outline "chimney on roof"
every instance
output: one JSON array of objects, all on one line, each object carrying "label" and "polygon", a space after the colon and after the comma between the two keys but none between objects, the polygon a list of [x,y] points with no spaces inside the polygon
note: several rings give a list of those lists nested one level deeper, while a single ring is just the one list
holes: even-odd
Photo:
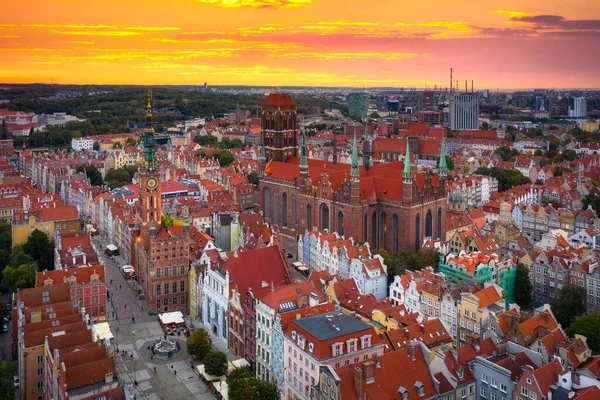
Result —
[{"label": "chimney on roof", "polygon": [[408,391],[404,386],[400,386],[398,390],[398,392],[400,396],[401,400],[408,400]]},{"label": "chimney on roof", "polygon": [[343,313],[339,312],[337,314],[337,319],[340,320],[342,319],[343,315]]},{"label": "chimney on roof", "polygon": [[380,358],[378,354],[374,354],[373,359],[374,357],[375,363],[377,368],[381,368]]},{"label": "chimney on roof", "polygon": [[367,384],[372,384],[375,380],[374,375],[374,371],[375,365],[372,361],[368,361],[363,365],[364,377]]},{"label": "chimney on roof", "polygon": [[360,399],[363,397],[363,379],[362,381],[363,376],[363,372],[361,368],[359,367],[355,367],[354,370],[354,386],[357,397]]},{"label": "chimney on roof", "polygon": [[419,397],[424,395],[424,385],[420,381],[416,381],[418,382],[415,382],[415,386],[418,392]]}]

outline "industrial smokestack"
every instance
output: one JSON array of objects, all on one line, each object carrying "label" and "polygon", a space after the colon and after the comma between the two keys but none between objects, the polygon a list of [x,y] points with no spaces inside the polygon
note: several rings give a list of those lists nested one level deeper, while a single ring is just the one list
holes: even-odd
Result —
[{"label": "industrial smokestack", "polygon": [[468,93],[468,84],[466,79],[465,82],[465,93]]},{"label": "industrial smokestack", "polygon": [[471,93],[474,93],[474,80],[472,80],[472,88]]},{"label": "industrial smokestack", "polygon": [[450,89],[452,93],[452,90],[453,86],[452,81],[453,70],[451,66],[450,71]]}]

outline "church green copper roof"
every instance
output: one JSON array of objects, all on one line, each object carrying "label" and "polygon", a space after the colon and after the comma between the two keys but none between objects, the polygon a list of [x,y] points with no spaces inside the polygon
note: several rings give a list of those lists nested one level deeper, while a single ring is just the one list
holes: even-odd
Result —
[{"label": "church green copper roof", "polygon": [[356,133],[355,131],[354,135],[352,151],[351,167],[351,171],[350,176],[353,177],[359,177],[358,162],[358,153],[357,146]]},{"label": "church green copper roof", "polygon": [[412,172],[410,164],[410,147],[407,139],[406,150],[406,152],[404,162],[403,178],[412,178]]},{"label": "church green copper roof", "polygon": [[307,159],[306,144],[305,135],[305,131],[304,126],[302,126],[301,147],[300,167],[308,168]]},{"label": "church green copper roof", "polygon": [[443,139],[441,143],[440,156],[440,160],[438,170],[441,171],[446,171],[448,170],[446,161],[445,148],[445,142]]}]

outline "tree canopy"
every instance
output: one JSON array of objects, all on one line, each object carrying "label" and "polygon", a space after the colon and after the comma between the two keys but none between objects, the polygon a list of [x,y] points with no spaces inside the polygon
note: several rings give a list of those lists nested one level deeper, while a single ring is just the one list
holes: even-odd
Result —
[{"label": "tree canopy", "polygon": [[528,309],[533,305],[533,299],[532,297],[533,287],[529,278],[529,270],[523,263],[517,263],[517,271],[515,281],[514,293],[516,302],[520,307]]},{"label": "tree canopy", "polygon": [[203,358],[203,363],[207,374],[219,377],[225,375],[227,371],[227,358],[226,354],[220,351],[211,351]]},{"label": "tree canopy", "polygon": [[501,192],[511,189],[514,186],[531,183],[530,179],[522,174],[519,170],[513,169],[507,169],[496,167],[489,168],[485,167],[479,167],[474,174],[481,175],[491,176],[498,180],[498,191]]},{"label": "tree canopy", "polygon": [[5,361],[0,366],[0,399],[15,399],[15,389],[13,383],[13,377],[18,373],[18,367],[16,363]]},{"label": "tree canopy", "polygon": [[587,209],[590,205],[594,211],[595,211],[597,215],[600,215],[599,213],[600,209],[600,196],[593,194],[590,193],[583,198],[582,205],[583,203],[583,209]]},{"label": "tree canopy", "polygon": [[499,155],[502,159],[504,161],[514,161],[514,156],[520,153],[519,152],[519,151],[510,147],[505,145],[500,145],[493,153]]},{"label": "tree canopy", "polygon": [[222,150],[220,151],[219,151],[214,154],[214,158],[218,161],[221,167],[225,167],[229,165],[234,162],[235,158],[232,152],[228,150]]},{"label": "tree canopy", "polygon": [[586,292],[584,288],[573,284],[569,284],[564,286],[560,292],[560,297],[551,303],[552,310],[557,320],[562,326],[564,329],[568,328],[573,320],[584,313],[586,310]]},{"label": "tree canopy", "polygon": [[263,381],[255,377],[254,373],[247,367],[233,369],[229,374],[227,379],[228,387],[228,398],[231,400],[279,400],[280,397],[276,387],[265,381]]},{"label": "tree canopy", "polygon": [[112,189],[133,183],[132,182],[133,177],[138,170],[138,165],[132,165],[116,169],[112,168],[106,174],[105,180],[107,181],[110,188]]},{"label": "tree canopy", "polygon": [[584,335],[587,339],[588,347],[592,350],[593,354],[600,354],[600,315],[594,314],[584,314],[575,319],[570,325],[567,330],[568,337],[572,337],[576,334]]},{"label": "tree canopy", "polygon": [[249,183],[253,184],[254,186],[258,187],[260,180],[259,174],[255,171],[253,171],[249,173],[247,177]]},{"label": "tree canopy", "polygon": [[54,265],[54,254],[51,240],[46,234],[38,229],[35,229],[29,237],[27,242],[23,246],[23,251],[32,258],[34,262],[36,262],[40,271],[46,269],[53,269]]},{"label": "tree canopy", "polygon": [[211,349],[212,341],[208,333],[203,329],[195,329],[190,335],[187,339],[187,348],[188,354],[201,360],[203,360],[210,351]]}]

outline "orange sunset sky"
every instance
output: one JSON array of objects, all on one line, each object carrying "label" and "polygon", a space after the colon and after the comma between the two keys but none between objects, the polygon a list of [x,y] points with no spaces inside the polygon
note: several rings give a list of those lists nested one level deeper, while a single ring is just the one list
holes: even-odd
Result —
[{"label": "orange sunset sky", "polygon": [[506,0],[501,2],[484,0],[425,1],[371,0],[66,0],[5,0],[0,21],[0,83],[26,83],[173,84],[246,85],[284,86],[288,85],[398,87],[448,86],[450,66],[454,68],[454,80],[475,80],[475,88],[600,88],[600,2],[596,0]]}]

